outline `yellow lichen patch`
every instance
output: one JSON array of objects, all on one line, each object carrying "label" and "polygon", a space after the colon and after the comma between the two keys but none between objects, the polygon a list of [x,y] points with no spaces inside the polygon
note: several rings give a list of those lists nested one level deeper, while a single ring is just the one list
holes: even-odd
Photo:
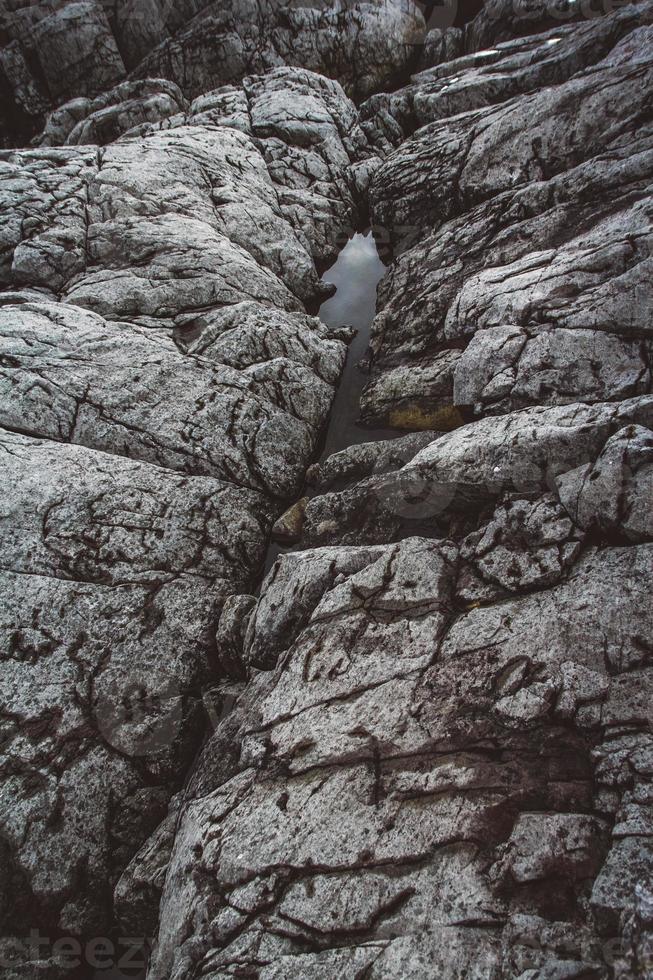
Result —
[{"label": "yellow lichen patch", "polygon": [[415,431],[421,431],[431,429],[441,431],[450,431],[459,427],[464,424],[464,420],[458,409],[453,406],[447,406],[431,412],[427,412],[416,404],[408,407],[394,410],[389,414],[389,425],[393,428]]}]

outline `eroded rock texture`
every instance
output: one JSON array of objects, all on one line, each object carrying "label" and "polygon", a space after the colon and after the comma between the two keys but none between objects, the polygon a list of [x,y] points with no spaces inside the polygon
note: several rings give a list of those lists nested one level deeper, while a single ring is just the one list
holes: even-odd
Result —
[{"label": "eroded rock texture", "polygon": [[[492,33],[494,4],[458,40],[491,39],[496,48],[429,69],[392,94],[374,96],[361,110],[364,132],[383,161],[371,176],[371,218],[395,254],[381,289],[372,339],[372,377],[360,404],[366,421],[415,432],[396,442],[349,448],[310,470],[301,545],[278,559],[257,597],[244,595],[225,610],[219,636],[235,706],[207,743],[180,803],[176,836],[137,856],[120,883],[128,914],[146,891],[155,905],[168,860],[150,979],[206,977],[431,977],[497,980],[652,976],[649,878],[653,869],[651,762],[651,451],[653,436],[651,381],[651,5],[643,2],[591,20],[576,12],[558,25],[535,11],[532,30],[518,12]],[[460,54],[451,36],[439,48]]]},{"label": "eroded rock texture", "polygon": [[[239,83],[242,77],[287,65],[307,68],[340,80],[352,95],[362,97],[405,75],[418,56],[426,28],[422,11],[412,0],[339,0],[335,3],[269,0],[94,0],[4,0],[0,9],[0,91],[3,97],[2,118],[8,131],[31,134],[47,110],[68,104],[47,123],[50,137],[61,130],[61,123],[80,123],[91,116],[90,126],[104,134],[142,116],[169,116],[181,94],[192,99],[221,85]],[[161,78],[175,85],[155,84]],[[106,91],[123,82],[106,97]],[[89,128],[82,123],[80,134]]]},{"label": "eroded rock texture", "polygon": [[[97,936],[111,928],[112,891],[122,870],[158,823],[192,763],[214,703],[208,692],[224,674],[215,634],[225,601],[256,586],[273,520],[298,493],[323,428],[346,354],[346,344],[310,313],[330,291],[317,272],[335,256],[340,229],[356,226],[363,192],[375,161],[358,126],[356,111],[338,83],[299,69],[283,70],[216,93],[161,125],[140,121],[137,135],[107,144],[5,151],[0,162],[0,192],[3,198],[0,315],[0,414],[2,465],[2,738],[0,854],[3,934],[19,938],[35,926],[52,935]],[[80,143],[103,132],[97,116],[87,119]],[[25,960],[24,948],[9,940],[7,962]],[[234,104],[243,112],[234,126]]]},{"label": "eroded rock texture", "polygon": [[[436,27],[410,4],[173,4],[139,25],[120,5],[83,3],[17,7],[1,64],[33,118],[56,105],[35,147],[0,154],[0,413],[3,495],[0,525],[3,632],[0,797],[0,954],[11,952],[10,976],[71,977],[59,962],[31,963],[19,940],[29,926],[85,938],[115,926],[120,935],[154,937],[148,980],[236,977],[485,980],[635,980],[652,977],[653,788],[651,638],[653,443],[651,241],[653,6],[649,1],[589,12],[585,3],[491,2],[473,19]],[[398,436],[316,458],[351,334],[314,316],[331,289],[320,278],[344,239],[369,217],[390,261],[378,297],[361,418]],[[74,68],[44,84],[35,61],[68,52],[75,36]],[[264,554],[275,521],[277,538],[292,544],[261,583]],[[421,69],[403,88],[395,85],[410,64]]]}]

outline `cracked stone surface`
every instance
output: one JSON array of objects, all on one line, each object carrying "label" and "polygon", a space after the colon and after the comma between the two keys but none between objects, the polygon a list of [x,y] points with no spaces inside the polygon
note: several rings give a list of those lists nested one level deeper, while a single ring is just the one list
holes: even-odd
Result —
[{"label": "cracked stone surface", "polygon": [[51,113],[38,142],[47,146],[96,144],[105,146],[130,130],[146,123],[156,123],[183,112],[188,106],[178,86],[163,79],[144,79],[131,82],[123,82],[110,91],[93,99],[79,97],[70,101]]},{"label": "cracked stone surface", "polygon": [[136,135],[103,148],[45,148],[1,153],[0,195],[9,207],[2,220],[2,283],[28,285],[109,317],[171,327],[180,321],[187,329],[192,313],[204,313],[248,299],[289,311],[303,311],[303,305],[316,306],[331,290],[318,279],[314,263],[329,264],[337,254],[339,237],[357,224],[361,197],[377,159],[367,145],[354,108],[339,84],[306,71],[280,69],[260,79],[250,78],[241,92],[250,120],[246,131],[234,127],[220,100],[212,110],[171,117],[164,129],[136,127]]},{"label": "cracked stone surface", "polygon": [[650,428],[632,425],[622,428],[606,442],[601,453],[594,462],[564,474],[558,480],[558,492],[564,507],[577,525],[587,531],[597,527],[604,533],[624,536],[629,541],[649,541],[653,535],[651,511],[653,468],[653,442]]},{"label": "cracked stone surface", "polygon": [[[142,460],[182,472],[215,477],[241,486],[264,490],[273,497],[288,497],[297,489],[303,471],[302,462],[309,455],[317,429],[329,410],[333,389],[310,371],[280,357],[242,372],[182,354],[171,339],[137,327],[110,322],[70,304],[27,304],[0,307],[4,400],[0,395],[0,420],[9,428],[64,442],[75,443]],[[125,363],[125,343],[129,343],[130,361]]]},{"label": "cracked stone surface", "polygon": [[393,249],[372,332],[372,376],[360,402],[366,423],[436,431],[344,450],[310,469],[302,540],[273,565],[256,600],[248,595],[224,623],[224,647],[237,688],[231,714],[216,728],[193,772],[162,890],[158,939],[149,980],[200,975],[427,977],[527,980],[649,976],[651,809],[650,541],[650,233],[651,135],[645,102],[651,82],[649,3],[641,3],[589,21],[574,8],[563,25],[542,5],[492,5],[458,37],[431,39],[431,65],[402,89],[374,96],[361,107],[362,127],[377,156],[370,187],[371,219]]},{"label": "cracked stone surface", "polygon": [[[3,500],[0,523],[3,627],[0,794],[2,798],[2,927],[17,974],[32,968],[19,940],[27,928],[91,938],[112,928],[114,887],[162,817],[192,764],[224,674],[235,663],[216,648],[238,633],[240,594],[255,590],[271,526],[297,493],[322,433],[346,354],[346,343],[311,313],[331,290],[317,271],[336,249],[341,226],[356,222],[364,183],[360,170],[372,156],[357,126],[356,112],[338,83],[304,71],[283,69],[238,90],[252,120],[242,130],[221,119],[220,95],[195,116],[171,83],[125,83],[106,96],[60,113],[50,132],[68,132],[67,145],[5,151],[0,162],[3,207],[0,318],[0,412]],[[177,101],[165,130],[124,107],[125,98],[157,98],[156,92]],[[148,934],[155,929],[151,895],[141,875],[141,889]],[[51,961],[42,968],[66,977],[71,972]],[[128,123],[138,134],[116,141]]]},{"label": "cracked stone surface", "polygon": [[[73,99],[92,99],[123,80],[164,79],[181,87],[186,98],[195,98],[223,84],[239,83],[242,77],[287,65],[307,68],[342,80],[350,93],[360,97],[402,76],[415,59],[425,35],[425,23],[420,8],[410,0],[343,1],[335,5],[309,2],[286,3],[275,0],[219,0],[112,0],[106,3],[99,0],[5,0],[0,11],[2,38],[0,50],[0,83],[6,102],[7,138],[14,129],[19,136],[32,133],[46,110]],[[157,113],[163,118],[171,107],[165,99],[137,104],[124,93],[115,104],[123,103],[118,111],[98,117],[96,108],[86,115],[96,117],[88,124],[97,132],[123,123],[118,117]]]},{"label": "cracked stone surface", "polygon": [[[502,948],[522,916],[540,916],[563,931],[566,916],[592,921],[592,909],[602,910],[611,867],[618,866],[610,846],[614,775],[592,776],[592,752],[611,752],[623,726],[644,745],[649,710],[643,641],[649,626],[640,619],[651,555],[648,546],[587,552],[564,583],[522,598],[456,613],[457,549],[453,543],[412,538],[395,545],[364,549],[328,548],[283,558],[269,576],[242,646],[246,662],[259,644],[277,659],[273,672],[251,677],[249,697],[234,709],[240,752],[236,765],[186,804],[164,889],[159,946],[149,975],[181,978],[200,971],[224,975],[256,965],[270,975],[287,968],[294,975],[319,974],[337,939],[347,938],[347,963],[367,962],[374,976],[427,975],[438,968],[456,976],[499,976]],[[601,602],[607,581],[619,583],[617,603]],[[185,871],[190,852],[198,873],[193,882]],[[413,963],[415,937],[420,936],[420,958]],[[443,934],[453,943],[441,959]],[[595,657],[597,640],[604,648],[603,658]],[[637,851],[636,838],[624,836]]]},{"label": "cracked stone surface", "polygon": [[[653,5],[568,2],[486,0],[479,15],[436,30],[410,2],[123,3],[7,1],[2,12],[0,89],[12,131],[34,145],[0,152],[0,545],[3,636],[0,663],[0,956],[13,947],[7,976],[78,980],[54,955],[32,964],[17,943],[33,924],[53,934],[152,936],[147,980],[242,977],[485,980],[648,980],[653,974],[652,522],[653,416],[651,324]],[[359,419],[385,438],[319,456],[353,330],[315,316],[334,288],[321,279],[350,235],[370,223],[386,264],[370,338]],[[266,552],[274,526],[287,547]]]}]

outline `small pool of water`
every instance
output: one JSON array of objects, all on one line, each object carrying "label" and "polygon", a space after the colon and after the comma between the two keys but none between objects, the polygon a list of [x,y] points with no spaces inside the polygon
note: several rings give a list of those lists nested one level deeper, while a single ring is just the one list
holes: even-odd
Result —
[{"label": "small pool of water", "polygon": [[358,366],[368,350],[372,325],[376,310],[376,288],[386,270],[378,254],[372,231],[366,234],[355,234],[342,250],[333,266],[323,275],[323,279],[337,287],[337,293],[325,302],[319,310],[319,318],[329,326],[350,325],[358,331],[350,345],[346,363],[334,401],[320,459],[324,458],[349,446],[384,438],[397,437],[396,430],[367,428],[358,424],[360,395],[369,378],[367,373]]},{"label": "small pool of water", "polygon": [[[319,456],[319,461],[350,446],[385,439],[396,438],[403,434],[395,429],[375,429],[359,425],[360,396],[369,378],[367,371],[359,366],[369,347],[372,324],[375,316],[377,284],[387,270],[379,257],[372,231],[366,234],[356,233],[343,248],[333,266],[323,275],[323,279],[337,286],[337,292],[322,305],[318,315],[327,326],[349,325],[355,328],[356,334],[349,346],[346,363],[335,396]],[[265,560],[264,576],[268,574],[278,555],[294,550],[301,550],[302,544],[287,548],[271,541]]]}]

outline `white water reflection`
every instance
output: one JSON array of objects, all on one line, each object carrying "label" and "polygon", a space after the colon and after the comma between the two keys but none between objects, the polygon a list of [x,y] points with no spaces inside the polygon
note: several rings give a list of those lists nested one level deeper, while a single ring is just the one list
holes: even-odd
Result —
[{"label": "white water reflection", "polygon": [[365,235],[358,233],[353,236],[339,254],[335,263],[323,276],[324,280],[335,285],[339,291],[321,306],[319,313],[320,319],[328,325],[335,326],[347,323],[357,328],[369,327],[375,315],[376,287],[385,272],[385,268],[378,255],[372,231]]},{"label": "white water reflection", "polygon": [[396,431],[364,428],[358,425],[360,394],[369,377],[356,367],[367,350],[376,307],[376,287],[386,270],[379,257],[372,231],[365,235],[359,233],[354,235],[340,253],[334,265],[324,274],[323,279],[337,286],[337,293],[323,304],[319,312],[320,319],[329,326],[352,325],[358,333],[350,345],[346,364],[334,401],[323,451],[322,458],[351,445],[396,436]]}]

